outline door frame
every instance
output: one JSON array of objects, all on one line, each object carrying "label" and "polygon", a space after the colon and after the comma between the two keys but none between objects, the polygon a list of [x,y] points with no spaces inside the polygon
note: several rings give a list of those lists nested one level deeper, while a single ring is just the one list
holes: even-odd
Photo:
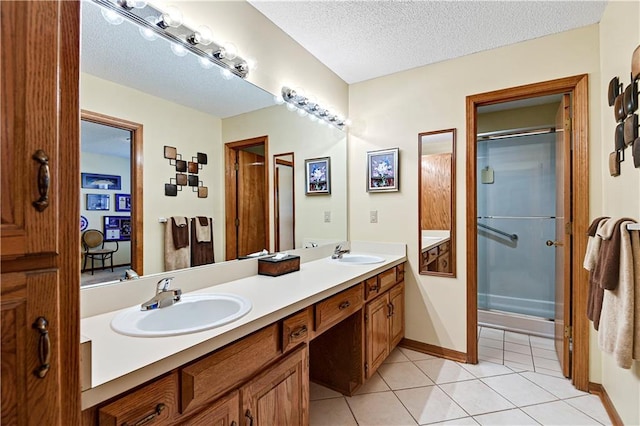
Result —
[{"label": "door frame", "polygon": [[[293,229],[292,235],[295,247],[295,179],[293,179],[295,176],[295,153],[292,151],[278,154],[274,154],[273,158],[274,174],[273,192],[274,220],[273,226],[274,234],[274,251],[279,252],[280,250],[280,231],[279,196],[280,192],[279,183],[279,170],[277,166],[280,165],[291,167],[292,173],[292,186],[291,184],[293,209],[292,223]],[[291,155],[291,161],[285,160],[277,157],[286,157]]]},{"label": "door frame", "polygon": [[143,157],[143,125],[138,123],[115,117],[87,110],[81,109],[81,120],[87,121],[121,129],[131,131],[130,171],[131,217],[132,225],[131,242],[131,267],[137,274],[142,276],[144,273],[144,258],[143,251],[144,245],[143,234]]},{"label": "door frame", "polygon": [[572,383],[579,390],[588,391],[589,377],[589,325],[586,313],[588,282],[588,272],[583,269],[581,256],[586,252],[586,235],[589,224],[589,185],[588,128],[589,124],[588,95],[588,74],[574,76],[483,93],[466,97],[466,180],[467,288],[467,363],[478,363],[477,324],[477,232],[476,228],[477,206],[477,148],[476,144],[477,122],[477,107],[541,96],[566,93],[572,93],[571,107],[572,115],[572,146],[571,167],[572,175],[571,190],[572,204],[571,233],[573,244],[571,264],[571,319],[573,346],[571,374]]},{"label": "door frame", "polygon": [[265,168],[265,201],[264,205],[265,213],[265,247],[270,247],[270,237],[269,192],[269,172],[268,135],[226,143],[224,144],[225,171],[225,260],[237,259],[235,256],[231,258],[228,257],[230,252],[237,252],[237,235],[235,231],[235,224],[236,214],[229,214],[237,211],[237,189],[235,181],[235,156],[236,152],[245,148],[262,145],[264,146]]}]

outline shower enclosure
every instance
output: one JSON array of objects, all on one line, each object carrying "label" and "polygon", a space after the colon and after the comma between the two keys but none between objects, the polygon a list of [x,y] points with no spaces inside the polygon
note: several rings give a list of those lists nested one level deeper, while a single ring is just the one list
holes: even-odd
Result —
[{"label": "shower enclosure", "polygon": [[545,243],[555,239],[556,184],[555,133],[550,132],[542,134],[509,136],[486,140],[478,139],[477,160],[479,175],[477,182],[478,282],[478,314],[479,324],[538,335],[552,336],[555,305],[555,251]]}]

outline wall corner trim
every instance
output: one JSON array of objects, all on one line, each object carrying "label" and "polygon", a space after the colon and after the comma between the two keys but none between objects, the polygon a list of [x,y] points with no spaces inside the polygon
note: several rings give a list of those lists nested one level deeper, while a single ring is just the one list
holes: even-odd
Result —
[{"label": "wall corner trim", "polygon": [[614,426],[623,426],[624,424],[615,407],[608,395],[605,388],[601,384],[589,382],[588,391],[592,394],[597,395],[601,400],[613,425]]},{"label": "wall corner trim", "polygon": [[467,354],[465,353],[446,348],[417,341],[405,338],[403,338],[399,344],[400,347],[406,348],[430,355],[458,362],[467,363]]}]

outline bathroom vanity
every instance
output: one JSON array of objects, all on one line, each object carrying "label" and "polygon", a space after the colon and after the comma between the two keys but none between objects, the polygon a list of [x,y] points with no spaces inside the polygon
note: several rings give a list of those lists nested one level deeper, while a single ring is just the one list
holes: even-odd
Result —
[{"label": "bathroom vanity", "polygon": [[[219,328],[181,336],[153,338],[123,336],[112,331],[108,325],[116,313],[111,312],[82,319],[82,333],[92,342],[92,382],[83,393],[83,425],[202,424],[238,425],[241,421],[252,425],[309,424],[309,379],[350,396],[373,374],[404,336],[404,254],[384,254],[384,262],[368,265],[339,264],[325,257],[301,264],[300,271],[279,277],[253,276],[199,290],[199,292],[233,292],[250,298],[253,304],[251,312],[241,319]],[[162,356],[154,353],[161,348]]]}]

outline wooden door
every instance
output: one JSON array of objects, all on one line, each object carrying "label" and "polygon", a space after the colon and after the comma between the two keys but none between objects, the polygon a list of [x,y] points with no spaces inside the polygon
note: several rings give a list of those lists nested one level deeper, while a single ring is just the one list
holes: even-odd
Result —
[{"label": "wooden door", "polygon": [[391,307],[390,320],[390,345],[389,352],[394,349],[404,336],[404,283],[401,282],[389,291],[390,309]]},{"label": "wooden door", "polygon": [[365,331],[366,353],[365,378],[370,378],[387,357],[389,353],[389,313],[390,309],[389,304],[389,293],[385,294],[368,303],[365,308]]},{"label": "wooden door", "polygon": [[2,274],[0,283],[1,303],[1,400],[0,424],[34,425],[80,424],[79,357],[79,302],[80,274],[79,199],[79,59],[80,3],[67,1],[2,1],[0,5],[1,146],[3,164],[1,168],[1,196],[0,253]]},{"label": "wooden door", "polygon": [[309,389],[308,356],[307,346],[305,345],[292,353],[288,356],[241,388],[242,412],[247,423],[253,426],[288,426],[307,425],[309,421]]},{"label": "wooden door", "polygon": [[265,158],[261,155],[245,151],[238,150],[238,179],[237,183],[238,209],[238,256],[242,256],[267,249],[265,206],[266,201],[265,184]]},{"label": "wooden door", "polygon": [[565,94],[556,115],[556,225],[555,240],[547,244],[555,250],[555,346],[564,376],[569,378],[571,361],[570,354],[571,298],[571,215],[571,128],[570,95]]},{"label": "wooden door", "polygon": [[240,418],[239,391],[235,390],[228,395],[220,399],[210,406],[198,414],[179,424],[185,426],[236,426],[240,424]]}]

